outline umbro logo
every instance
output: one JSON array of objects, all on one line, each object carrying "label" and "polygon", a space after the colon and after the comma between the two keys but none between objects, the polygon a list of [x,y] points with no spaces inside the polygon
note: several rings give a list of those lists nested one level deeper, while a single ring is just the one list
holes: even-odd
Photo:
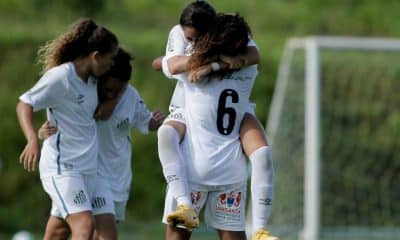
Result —
[{"label": "umbro logo", "polygon": [[272,199],[270,198],[264,198],[266,199],[260,198],[259,200],[259,204],[264,205],[268,205],[268,206],[272,205]]},{"label": "umbro logo", "polygon": [[79,94],[76,99],[76,101],[78,104],[82,104],[85,100],[84,101],[85,96],[83,94]]}]

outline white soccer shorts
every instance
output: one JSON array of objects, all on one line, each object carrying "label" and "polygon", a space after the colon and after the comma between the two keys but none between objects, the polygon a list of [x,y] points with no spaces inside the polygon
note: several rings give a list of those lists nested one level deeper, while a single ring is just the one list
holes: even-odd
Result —
[{"label": "white soccer shorts", "polygon": [[[204,206],[204,223],[209,226],[216,229],[230,231],[245,231],[245,222],[246,188],[247,182],[240,182],[242,183],[218,186],[190,185],[191,189],[191,193],[192,203],[196,212],[199,213]],[[171,193],[167,190],[165,201],[164,215],[162,221],[163,223],[167,224],[166,218],[168,214],[176,210],[177,203]]]},{"label": "white soccer shorts", "polygon": [[92,211],[91,200],[93,194],[95,189],[96,179],[96,174],[90,175],[83,175],[78,173],[74,173],[70,175],[58,175],[47,177],[41,179],[42,183],[44,189],[50,197],[52,201],[51,215],[58,217],[61,217],[65,219],[68,215],[80,212],[87,211]]}]

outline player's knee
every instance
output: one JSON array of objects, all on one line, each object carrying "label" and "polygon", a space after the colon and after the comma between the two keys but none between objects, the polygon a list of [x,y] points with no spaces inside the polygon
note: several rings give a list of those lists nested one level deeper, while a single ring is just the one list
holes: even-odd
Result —
[{"label": "player's knee", "polygon": [[75,238],[81,239],[80,238],[84,239],[88,239],[92,236],[95,226],[94,220],[91,214],[84,214],[86,215],[81,215],[78,217],[74,217],[73,219],[69,219],[67,220],[70,226],[72,234],[72,237]]}]

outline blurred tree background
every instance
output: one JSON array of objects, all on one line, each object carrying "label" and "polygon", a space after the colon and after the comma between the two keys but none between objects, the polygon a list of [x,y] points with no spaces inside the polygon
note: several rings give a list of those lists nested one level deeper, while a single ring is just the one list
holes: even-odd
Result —
[{"label": "blurred tree background", "polygon": [[[27,173],[18,162],[18,157],[25,144],[25,140],[19,127],[15,112],[18,97],[38,80],[40,68],[36,63],[37,49],[47,41],[53,39],[68,28],[78,17],[87,16],[94,18],[98,24],[104,25],[117,34],[121,44],[135,55],[134,70],[131,82],[139,91],[147,104],[152,109],[158,108],[166,112],[174,86],[174,82],[166,80],[162,74],[151,69],[151,63],[154,58],[164,54],[168,32],[173,25],[177,24],[181,10],[190,1],[178,0],[159,1],[155,0],[57,0],[1,0],[0,8],[0,161],[0,233],[12,233],[19,229],[27,229],[34,232],[43,232],[50,208],[50,201],[42,189],[38,173]],[[252,98],[257,105],[256,113],[261,121],[265,123],[274,86],[278,66],[285,41],[291,36],[330,35],[400,37],[400,22],[398,16],[400,1],[394,0],[282,0],[210,0],[217,10],[223,12],[238,12],[247,19],[259,48],[261,56],[260,72],[253,91]],[[134,177],[127,215],[128,219],[152,220],[159,221],[162,214],[165,183],[157,155],[155,132],[144,137],[133,131],[133,163]],[[35,115],[36,126],[39,127],[45,116],[43,112]]]}]

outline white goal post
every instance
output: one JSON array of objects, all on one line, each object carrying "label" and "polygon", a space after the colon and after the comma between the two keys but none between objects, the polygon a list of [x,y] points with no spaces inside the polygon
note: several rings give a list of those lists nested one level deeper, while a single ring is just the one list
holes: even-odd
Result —
[{"label": "white goal post", "polygon": [[[321,95],[327,90],[323,90],[321,84],[330,89],[334,88],[343,95],[336,93],[332,96],[347,96],[343,92],[350,88],[349,93],[364,91],[363,80],[356,87],[345,85],[359,76],[356,69],[370,68],[372,73],[360,73],[360,78],[368,77],[379,68],[380,64],[386,66],[382,60],[367,62],[373,58],[368,55],[364,56],[357,56],[355,62],[356,67],[349,66],[350,61],[344,64],[345,70],[337,66],[332,70],[327,70],[330,75],[329,80],[323,79],[321,71],[327,68],[322,64],[331,65],[331,61],[340,62],[341,54],[335,52],[372,52],[380,54],[380,59],[387,59],[389,66],[394,59],[400,60],[400,40],[395,39],[376,38],[340,37],[316,37],[292,38],[287,42],[281,62],[268,120],[266,126],[267,132],[274,149],[274,159],[277,175],[282,174],[276,181],[275,195],[271,227],[283,232],[288,231],[281,227],[282,221],[274,223],[274,219],[280,217],[279,214],[292,214],[289,206],[281,210],[275,211],[279,206],[280,202],[286,196],[279,197],[280,189],[287,188],[290,183],[285,181],[282,186],[280,179],[291,178],[290,172],[279,172],[290,168],[291,162],[287,162],[287,157],[291,156],[286,153],[292,150],[285,145],[288,141],[304,149],[298,152],[305,155],[296,157],[305,159],[299,168],[303,167],[302,185],[303,199],[293,204],[297,205],[300,201],[303,206],[297,206],[303,208],[302,213],[289,217],[285,221],[290,221],[301,216],[300,224],[294,224],[298,230],[298,239],[311,240],[326,239],[321,237],[321,208],[321,195],[325,194],[321,189],[321,174],[325,174],[321,169],[322,161],[332,157],[321,156],[322,141],[327,145],[332,141],[338,141],[336,151],[343,148],[346,153],[362,148],[357,145],[346,148],[347,144],[342,140],[333,140],[342,137],[334,135],[337,131],[339,136],[341,131],[346,132],[350,130],[349,122],[354,121],[344,116],[351,111],[358,111],[356,104],[347,112],[338,112],[342,110],[335,110],[334,114],[342,115],[343,123],[333,120],[326,119],[326,124],[333,128],[340,124],[344,125],[338,131],[329,129],[325,131],[331,131],[329,139],[322,139],[324,128],[321,122],[324,117],[321,112],[323,101],[329,105],[331,101],[335,101],[335,97],[322,100]],[[298,126],[292,128],[297,131],[283,133],[289,135],[281,141],[277,141],[277,137],[281,134],[282,129],[290,131],[284,123],[292,124],[290,121],[299,121]],[[335,70],[342,79],[349,75],[349,80],[342,83],[344,87],[339,89],[339,85],[329,86],[329,81],[335,80],[334,74]],[[387,220],[382,216],[384,222],[383,227],[389,226],[394,239],[399,236],[400,231],[392,226],[396,224],[396,221]],[[299,84],[297,100],[291,100],[293,103],[289,105],[287,99],[296,93],[296,88],[288,92],[288,86]],[[360,120],[360,124],[366,123],[365,129],[368,129],[368,121],[373,128],[375,119],[383,119],[384,116],[377,117],[372,113],[367,113],[374,116],[367,120]],[[376,96],[364,94],[365,105],[374,105]],[[385,75],[389,70],[394,72],[398,71],[399,64],[395,64],[389,69],[385,69],[378,75]],[[385,77],[366,82],[371,82],[370,88],[376,88],[379,81],[393,77]],[[330,61],[327,56],[323,61],[321,55],[326,50],[335,54]],[[304,68],[295,73],[293,65],[296,60],[299,66],[303,64]],[[379,105],[391,104],[398,101],[385,96],[385,102]],[[352,100],[360,100],[349,96],[349,102],[342,102],[343,106],[351,105]],[[387,218],[399,217],[397,213],[386,213]],[[376,137],[372,131],[367,135],[372,142]],[[386,185],[392,186],[392,182],[395,177],[388,180],[384,180]],[[303,136],[298,141],[290,138],[298,134]],[[346,220],[344,225],[348,226],[353,224],[351,220]],[[391,238],[381,238],[382,235],[377,234],[377,238],[370,239],[393,239]],[[374,201],[372,205],[378,205],[380,209],[385,207]],[[286,113],[291,113],[290,119],[285,119]],[[396,161],[391,155],[388,163]],[[294,58],[300,49],[300,57]],[[383,54],[399,54],[387,57]],[[369,229],[377,224],[373,223],[367,228]],[[397,149],[393,142],[393,152]],[[362,214],[353,218],[363,218]],[[304,81],[303,85],[295,81]],[[355,136],[364,136],[362,132]],[[388,89],[388,94],[395,93]],[[399,196],[397,192],[390,195]],[[396,79],[392,80],[397,87]],[[370,110],[363,108],[364,113]],[[388,204],[392,204],[389,196]],[[348,155],[350,160],[354,155]],[[326,190],[333,191],[333,187]],[[299,113],[293,114],[293,110]],[[360,226],[354,226],[363,228],[361,223]],[[394,208],[390,207],[388,212]],[[378,159],[379,154],[375,153]],[[371,213],[372,218],[375,213]],[[388,109],[385,113],[391,111]],[[388,148],[390,152],[392,148]]]}]

